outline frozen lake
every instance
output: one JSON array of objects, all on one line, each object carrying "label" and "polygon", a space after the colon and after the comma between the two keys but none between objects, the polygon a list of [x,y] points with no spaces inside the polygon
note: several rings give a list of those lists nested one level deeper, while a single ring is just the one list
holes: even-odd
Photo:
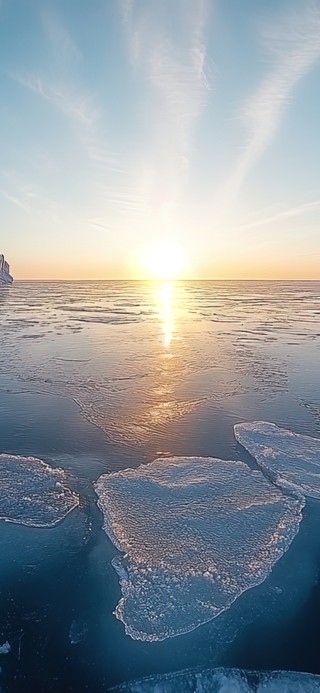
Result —
[{"label": "frozen lake", "polygon": [[[317,455],[320,432],[320,282],[184,282],[165,284],[134,282],[16,283],[11,289],[0,289],[0,461],[4,493],[1,499],[0,544],[2,563],[0,579],[0,646],[10,643],[10,652],[0,652],[0,686],[9,693],[41,684],[44,690],[61,691],[101,690],[147,676],[157,677],[192,667],[295,670],[319,673],[317,616],[320,606],[318,582],[320,563],[320,508],[318,499]],[[236,440],[233,426],[254,421],[270,422],[299,435],[291,443],[298,453],[288,472],[282,441],[273,430],[275,453],[266,460],[266,440],[243,429]],[[122,604],[121,568],[130,583],[130,593]],[[276,463],[287,485],[273,485]],[[305,436],[315,439],[314,447],[305,447]],[[301,494],[291,496],[288,484]],[[11,475],[17,480],[11,493]],[[151,624],[149,616],[153,610],[156,620]],[[161,458],[161,470],[153,460]],[[110,532],[101,530],[107,521]],[[268,446],[272,435],[266,431]]]}]

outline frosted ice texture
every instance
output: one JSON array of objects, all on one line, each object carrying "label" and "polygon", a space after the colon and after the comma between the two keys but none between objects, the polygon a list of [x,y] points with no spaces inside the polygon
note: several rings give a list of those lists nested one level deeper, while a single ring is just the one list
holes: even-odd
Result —
[{"label": "frosted ice texture", "polygon": [[320,439],[298,434],[280,427],[272,423],[264,422],[251,422],[239,424],[234,427],[235,437],[248,452],[254,457],[258,464],[270,477],[276,484],[293,492],[320,499]]},{"label": "frosted ice texture", "polygon": [[120,693],[315,693],[320,690],[320,676],[306,673],[302,673],[282,671],[269,672],[247,671],[218,668],[220,669],[191,670],[145,678],[139,681],[121,684],[109,690]]},{"label": "frosted ice texture", "polygon": [[126,631],[132,638],[151,641],[160,640],[187,632],[219,615],[244,591],[262,582],[285,551],[298,531],[303,503],[302,499],[290,497],[270,483],[260,471],[253,471],[245,463],[198,457],[156,459],[150,464],[100,477],[95,486],[104,519],[104,530],[123,554],[112,561],[119,576],[122,596],[116,608],[116,616],[124,622]]},{"label": "frosted ice texture", "polygon": [[35,527],[51,527],[56,525],[74,508],[79,504],[79,496],[67,487],[67,476],[63,469],[53,468],[38,458],[16,455],[0,454],[0,519],[15,523],[18,523]]}]

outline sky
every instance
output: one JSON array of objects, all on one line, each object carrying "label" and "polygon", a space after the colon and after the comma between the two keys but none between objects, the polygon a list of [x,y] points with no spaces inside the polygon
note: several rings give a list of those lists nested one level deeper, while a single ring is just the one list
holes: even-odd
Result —
[{"label": "sky", "polygon": [[15,279],[74,279],[145,278],[152,272],[145,260],[151,252],[163,262],[172,245],[181,261],[181,277],[200,279],[320,279],[320,0],[84,0],[0,0],[0,251],[6,255]]}]

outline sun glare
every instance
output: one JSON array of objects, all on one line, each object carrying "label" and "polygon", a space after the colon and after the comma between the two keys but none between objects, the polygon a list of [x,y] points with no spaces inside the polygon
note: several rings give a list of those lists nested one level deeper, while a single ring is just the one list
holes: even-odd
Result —
[{"label": "sun glare", "polygon": [[178,244],[167,242],[155,245],[146,251],[143,258],[143,267],[150,278],[162,280],[170,280],[180,278],[186,267],[186,258],[183,250]]}]

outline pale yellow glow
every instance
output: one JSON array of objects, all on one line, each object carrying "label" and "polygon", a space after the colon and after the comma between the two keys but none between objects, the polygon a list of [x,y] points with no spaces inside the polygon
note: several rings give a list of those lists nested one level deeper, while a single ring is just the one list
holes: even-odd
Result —
[{"label": "pale yellow glow", "polygon": [[143,268],[149,278],[166,280],[176,279],[180,277],[186,268],[186,257],[184,251],[178,244],[169,242],[165,242],[154,245],[143,253],[142,262]]}]

